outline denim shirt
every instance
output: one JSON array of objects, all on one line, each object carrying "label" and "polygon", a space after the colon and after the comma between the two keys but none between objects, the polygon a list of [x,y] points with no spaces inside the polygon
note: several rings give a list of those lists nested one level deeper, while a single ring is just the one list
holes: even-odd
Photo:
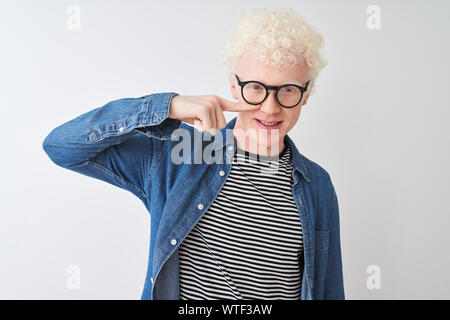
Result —
[{"label": "denim shirt", "polygon": [[[226,180],[231,168],[231,158],[236,149],[235,141],[224,130],[234,128],[236,117],[214,135],[207,132],[202,133],[195,128],[179,120],[168,118],[171,99],[178,94],[174,92],[153,93],[139,98],[124,98],[112,101],[79,116],[53,129],[43,141],[43,149],[56,165],[111,184],[131,192],[143,202],[150,214],[150,245],[147,272],[141,299],[148,300],[179,300],[179,262],[178,247],[214,201]],[[293,172],[292,191],[302,225],[304,248],[304,265],[301,300],[324,299],[345,299],[344,293],[340,238],[339,213],[337,196],[329,175],[326,170],[300,153],[287,134],[283,140],[292,150]],[[191,142],[194,147],[182,157],[187,161],[175,162],[171,156],[173,149],[180,141]],[[206,147],[215,152],[206,153],[221,156],[223,161],[212,161],[207,157],[199,163],[188,160],[195,158],[194,150],[206,151]],[[201,139],[194,139],[195,134],[205,138]]]}]

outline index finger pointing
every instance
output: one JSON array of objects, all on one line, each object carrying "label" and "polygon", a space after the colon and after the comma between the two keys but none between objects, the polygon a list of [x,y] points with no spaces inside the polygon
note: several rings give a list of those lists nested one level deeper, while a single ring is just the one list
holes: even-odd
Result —
[{"label": "index finger pointing", "polygon": [[220,104],[221,109],[224,111],[230,111],[235,112],[246,111],[255,110],[259,108],[261,106],[257,105],[254,105],[238,102],[231,101],[218,96]]}]

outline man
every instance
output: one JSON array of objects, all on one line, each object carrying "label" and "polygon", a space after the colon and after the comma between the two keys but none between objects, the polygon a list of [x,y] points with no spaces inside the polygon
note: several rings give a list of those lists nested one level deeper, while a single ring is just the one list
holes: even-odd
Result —
[{"label": "man", "polygon": [[[318,52],[322,38],[290,11],[275,9],[271,14],[255,11],[242,19],[223,59],[230,67],[229,78],[232,95],[239,102],[232,102],[215,95],[196,96],[180,95],[174,92],[150,94],[139,98],[126,98],[113,101],[80,116],[52,130],[43,143],[44,150],[57,165],[115,185],[133,193],[145,204],[151,215],[151,229],[149,263],[142,299],[344,299],[338,203],[336,194],[328,172],[301,154],[287,134],[297,122],[302,106],[306,104],[319,70],[324,64]],[[290,61],[293,56],[296,63],[265,63],[264,57],[277,57],[277,52]],[[223,111],[239,112],[227,125]]]}]

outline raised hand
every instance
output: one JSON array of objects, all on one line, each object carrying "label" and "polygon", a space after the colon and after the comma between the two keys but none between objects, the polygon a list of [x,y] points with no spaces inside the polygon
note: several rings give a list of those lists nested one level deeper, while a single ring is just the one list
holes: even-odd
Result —
[{"label": "raised hand", "polygon": [[226,127],[226,121],[223,112],[225,111],[238,112],[245,111],[256,110],[261,106],[231,101],[215,95],[202,95],[198,96],[186,95],[177,95],[172,98],[168,118],[177,119],[193,125],[200,131],[207,131],[214,134],[216,130]]}]

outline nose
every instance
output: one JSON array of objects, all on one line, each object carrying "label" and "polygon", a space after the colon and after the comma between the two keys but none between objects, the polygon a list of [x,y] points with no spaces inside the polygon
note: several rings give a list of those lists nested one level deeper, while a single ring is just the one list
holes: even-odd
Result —
[{"label": "nose", "polygon": [[269,93],[267,97],[262,104],[260,110],[267,114],[276,114],[280,112],[282,107],[279,104],[276,98],[276,91],[274,90],[269,90]]}]

